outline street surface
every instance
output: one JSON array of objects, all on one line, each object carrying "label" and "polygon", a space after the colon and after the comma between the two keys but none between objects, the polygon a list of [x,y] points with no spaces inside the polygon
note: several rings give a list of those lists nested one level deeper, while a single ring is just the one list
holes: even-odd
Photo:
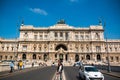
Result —
[{"label": "street surface", "polygon": [[8,76],[5,76],[5,78],[1,78],[0,80],[52,80],[53,77],[56,70],[56,68],[54,67],[44,67],[46,68],[41,68],[29,71],[22,73],[24,72],[20,72],[19,74],[19,72],[15,74],[13,72],[12,75]]},{"label": "street surface", "polygon": [[[45,68],[40,68],[27,71],[21,72],[19,72],[13,73],[9,75],[4,77],[5,78],[0,78],[0,80],[52,80],[53,77],[57,68],[55,67],[43,67]],[[64,67],[65,74],[66,78],[66,80],[81,80],[79,78],[78,71],[78,67]],[[120,78],[115,77],[107,75],[104,74],[105,78],[105,80],[120,80]]]},{"label": "street surface", "polygon": [[[115,71],[116,72],[120,72],[120,66],[110,66],[112,72],[113,71],[114,72]],[[98,69],[107,70],[108,68],[108,66],[106,65],[95,65]]]},{"label": "street surface", "polygon": [[[66,80],[80,80],[79,77],[78,71],[78,67],[64,67],[65,74],[66,78]],[[120,78],[115,77],[107,75],[104,74],[105,80],[120,80]]]}]

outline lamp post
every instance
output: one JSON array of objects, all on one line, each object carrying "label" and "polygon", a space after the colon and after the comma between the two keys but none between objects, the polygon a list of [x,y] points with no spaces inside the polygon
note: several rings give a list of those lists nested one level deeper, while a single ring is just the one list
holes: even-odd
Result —
[{"label": "lamp post", "polygon": [[[106,45],[106,51],[107,55],[108,67],[108,72],[111,72],[110,62],[109,57],[108,44],[107,39],[107,35],[105,33]],[[105,32],[106,23],[104,21],[104,25],[103,28],[104,26],[104,30]]]}]

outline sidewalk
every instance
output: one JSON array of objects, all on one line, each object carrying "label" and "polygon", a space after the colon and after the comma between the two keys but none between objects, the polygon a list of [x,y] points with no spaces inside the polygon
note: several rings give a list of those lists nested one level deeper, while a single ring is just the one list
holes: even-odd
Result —
[{"label": "sidewalk", "polygon": [[105,74],[115,77],[120,78],[120,72],[109,72],[105,70],[99,70],[104,74]]}]

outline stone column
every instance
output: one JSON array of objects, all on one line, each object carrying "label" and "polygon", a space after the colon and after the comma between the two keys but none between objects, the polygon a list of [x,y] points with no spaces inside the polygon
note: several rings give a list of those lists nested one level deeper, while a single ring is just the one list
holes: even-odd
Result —
[{"label": "stone column", "polygon": [[83,38],[85,41],[85,31],[83,34]]},{"label": "stone column", "polygon": [[57,61],[59,58],[59,54],[57,52]]},{"label": "stone column", "polygon": [[63,61],[65,61],[65,54],[63,54]]},{"label": "stone column", "polygon": [[65,33],[64,31],[63,36],[63,37],[64,42],[66,38]]},{"label": "stone column", "polygon": [[81,54],[79,54],[79,61],[81,61]]}]

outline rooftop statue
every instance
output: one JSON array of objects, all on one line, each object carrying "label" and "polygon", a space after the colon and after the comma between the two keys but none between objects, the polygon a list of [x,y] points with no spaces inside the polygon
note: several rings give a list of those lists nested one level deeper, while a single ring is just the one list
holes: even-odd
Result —
[{"label": "rooftop statue", "polygon": [[62,19],[58,21],[57,24],[65,24],[65,21]]}]

